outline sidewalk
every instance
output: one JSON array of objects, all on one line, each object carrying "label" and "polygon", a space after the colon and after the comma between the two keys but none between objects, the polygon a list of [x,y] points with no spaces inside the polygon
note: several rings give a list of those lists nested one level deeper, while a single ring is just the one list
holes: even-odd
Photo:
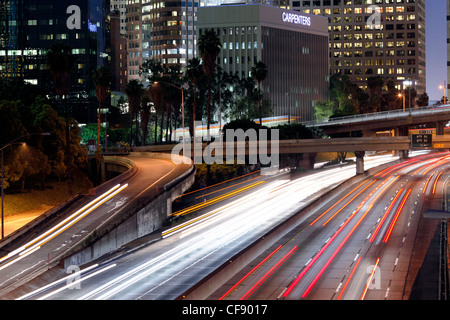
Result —
[{"label": "sidewalk", "polygon": [[6,236],[22,227],[39,216],[52,208],[52,206],[43,206],[39,209],[33,210],[14,215],[4,217],[4,236]]}]

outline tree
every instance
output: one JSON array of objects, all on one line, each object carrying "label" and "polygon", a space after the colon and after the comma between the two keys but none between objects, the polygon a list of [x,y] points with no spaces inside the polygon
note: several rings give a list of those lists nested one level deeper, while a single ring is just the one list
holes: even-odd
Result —
[{"label": "tree", "polygon": [[136,115],[139,110],[141,97],[143,90],[143,85],[137,80],[133,79],[128,82],[125,89],[125,93],[127,94],[129,106],[130,120],[130,148],[132,145],[132,120],[134,115]]},{"label": "tree", "polygon": [[106,99],[109,88],[112,78],[112,76],[108,68],[103,66],[93,71],[93,81],[96,88],[96,96],[99,104],[98,109],[98,113],[97,136],[97,152],[101,152],[100,146],[100,142],[101,120],[101,110],[102,105]]},{"label": "tree", "polygon": [[261,61],[257,61],[253,67],[251,69],[251,74],[252,78],[256,80],[258,84],[258,94],[259,110],[259,114],[260,124],[262,127],[262,90],[261,85],[262,87],[262,83],[266,78],[268,73],[268,69],[266,64],[265,63]]},{"label": "tree", "polygon": [[382,96],[381,94],[384,83],[383,79],[380,75],[375,77],[369,77],[367,81],[367,83],[369,91],[369,104],[371,108],[374,113],[379,111],[381,110],[382,100]]},{"label": "tree", "polygon": [[[71,73],[75,65],[75,59],[69,46],[67,46],[61,42],[55,42],[48,52],[46,58],[47,67],[53,78],[56,94],[60,96],[60,98],[67,95],[70,89],[71,83]],[[69,194],[73,193],[72,189],[71,158],[70,140],[69,113],[67,103],[67,99],[65,99],[66,135],[66,166],[67,170]]]},{"label": "tree", "polygon": [[315,101],[314,106],[315,113],[315,117],[317,121],[327,121],[334,113],[335,112],[334,107],[334,103],[332,102],[325,102]]},{"label": "tree", "polygon": [[148,125],[150,120],[151,108],[151,96],[148,90],[144,90],[142,95],[141,98],[141,111],[140,113],[141,117],[141,121],[142,139],[141,144],[144,145],[146,144],[148,133]]},{"label": "tree", "polygon": [[199,37],[198,42],[198,49],[200,54],[202,58],[203,68],[208,80],[208,90],[207,113],[207,135],[209,141],[210,139],[210,134],[211,112],[211,78],[214,73],[215,68],[216,64],[216,59],[220,51],[222,46],[219,39],[214,30],[207,30]]},{"label": "tree", "polygon": [[418,100],[417,98],[417,103],[418,107],[425,107],[429,105],[429,97],[427,93],[426,92],[419,96]]},{"label": "tree", "polygon": [[199,58],[194,58],[189,60],[185,76],[190,80],[193,86],[193,93],[192,116],[192,140],[195,141],[195,122],[197,118],[197,98],[196,100],[197,92],[197,84],[200,79],[204,74],[203,67]]}]

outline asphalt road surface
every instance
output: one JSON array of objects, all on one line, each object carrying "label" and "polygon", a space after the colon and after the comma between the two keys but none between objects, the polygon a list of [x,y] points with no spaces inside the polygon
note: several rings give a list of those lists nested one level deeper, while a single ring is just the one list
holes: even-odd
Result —
[{"label": "asphalt road surface", "polygon": [[[249,181],[232,190],[223,190],[207,200],[212,204],[201,209],[203,214],[171,229],[165,230],[163,239],[148,245],[144,241],[140,247],[138,241],[126,246],[116,253],[97,261],[97,265],[81,266],[81,274],[72,274],[69,280],[64,270],[57,276],[48,276],[28,287],[28,292],[22,291],[22,299],[118,299],[122,300],[135,299],[173,299],[177,297],[231,257],[277,224],[283,221],[320,195],[323,190],[336,185],[355,175],[355,166],[348,166],[319,171],[291,181],[286,175]],[[390,155],[371,159],[366,162],[366,168],[379,165],[394,160]],[[320,244],[316,237],[311,237],[310,242]],[[237,194],[228,196],[232,192]]]},{"label": "asphalt road surface", "polygon": [[413,261],[417,248],[430,241],[435,232],[417,234],[420,223],[427,223],[421,215],[423,207],[441,210],[443,183],[448,178],[449,156],[446,152],[435,157],[414,158],[384,171],[344,190],[336,197],[329,199],[292,231],[279,240],[269,249],[220,288],[210,299],[251,300],[301,299],[316,300],[397,300],[408,299],[420,263]]},{"label": "asphalt road surface", "polygon": [[18,240],[1,248],[0,263],[0,297],[5,298],[10,290],[27,281],[47,269],[49,264],[58,259],[65,251],[82,240],[84,235],[95,229],[99,224],[104,223],[114,215],[119,214],[121,210],[126,210],[128,205],[137,199],[145,197],[152,198],[163,185],[174,179],[188,169],[187,165],[176,166],[170,161],[161,159],[136,157],[132,159],[138,168],[138,172],[124,184],[116,187],[107,193],[100,195],[85,197],[75,205],[60,213],[49,223],[42,228],[29,232]]}]

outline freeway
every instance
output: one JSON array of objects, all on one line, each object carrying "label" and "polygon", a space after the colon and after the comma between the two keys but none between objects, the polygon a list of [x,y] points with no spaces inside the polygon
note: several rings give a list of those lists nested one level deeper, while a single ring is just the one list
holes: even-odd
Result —
[{"label": "freeway", "polygon": [[[174,299],[263,234],[295,213],[329,189],[354,176],[354,166],[348,166],[322,170],[291,180],[289,174],[282,174],[248,181],[236,187],[211,194],[204,202],[205,204],[194,218],[164,231],[162,239],[149,244],[145,242],[128,244],[116,252],[89,265],[80,267],[80,272],[69,276],[63,270],[41,278],[40,281],[29,285],[16,292],[14,298],[27,299],[99,299],[118,299],[122,300],[135,299]],[[366,168],[375,167],[394,160],[391,155],[367,159]]]},{"label": "freeway", "polygon": [[177,166],[169,160],[154,158],[130,157],[134,162],[137,168],[137,173],[132,176],[124,184],[113,186],[108,191],[96,196],[85,196],[80,201],[60,212],[47,223],[38,228],[34,228],[14,241],[2,246],[0,252],[0,297],[8,300],[8,292],[46,271],[61,259],[73,247],[85,240],[87,236],[100,225],[107,222],[113,217],[123,211],[137,199],[152,198],[157,194],[163,185],[173,180],[188,169],[188,165]]},{"label": "freeway", "polygon": [[335,197],[330,198],[290,231],[273,243],[270,248],[237,274],[213,294],[209,299],[249,300],[302,299],[317,300],[403,300],[408,298],[423,255],[418,253],[420,247],[427,246],[434,232],[418,232],[422,226],[434,222],[426,221],[421,217],[422,208],[441,210],[443,182],[448,178],[447,171],[450,165],[450,154],[440,153],[431,157],[425,156],[414,158],[386,169],[343,190]]}]

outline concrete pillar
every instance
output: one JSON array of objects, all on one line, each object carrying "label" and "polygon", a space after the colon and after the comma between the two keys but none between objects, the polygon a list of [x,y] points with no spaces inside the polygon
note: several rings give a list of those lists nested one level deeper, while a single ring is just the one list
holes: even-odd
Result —
[{"label": "concrete pillar", "polygon": [[409,159],[409,150],[400,150],[399,152],[399,156],[400,160],[404,160]]},{"label": "concrete pillar", "polygon": [[444,135],[444,131],[445,125],[446,122],[439,121],[437,122],[436,123],[436,135]]},{"label": "concrete pillar", "polygon": [[[394,129],[394,136],[408,136],[409,134],[409,128],[406,126],[401,126],[403,127],[398,127]],[[393,154],[394,156],[398,156],[401,159],[405,159],[409,158],[409,151],[407,150],[394,150]]]},{"label": "concrete pillar", "polygon": [[356,173],[357,175],[364,174],[365,170],[364,169],[364,161],[365,151],[357,151],[359,152],[355,152],[356,160]]},{"label": "concrete pillar", "polygon": [[312,153],[304,153],[303,155],[302,153],[301,166],[302,168],[309,170],[314,169],[315,158],[316,154]]},{"label": "concrete pillar", "polygon": [[404,126],[400,127],[399,127],[395,129],[396,131],[396,136],[408,136],[409,134],[408,127]]}]

